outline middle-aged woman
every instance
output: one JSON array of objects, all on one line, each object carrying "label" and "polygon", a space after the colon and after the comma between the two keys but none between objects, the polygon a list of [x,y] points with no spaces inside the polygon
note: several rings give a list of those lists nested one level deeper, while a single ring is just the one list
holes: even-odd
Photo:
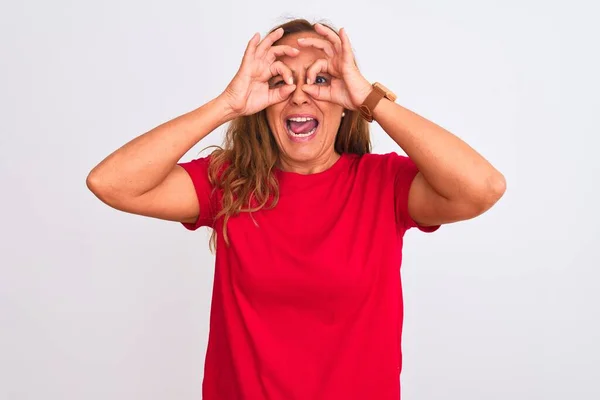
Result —
[{"label": "middle-aged woman", "polygon": [[[272,31],[262,41],[257,33],[249,41],[239,70],[226,89],[213,100],[138,137],[116,150],[90,172],[86,184],[105,203],[124,212],[179,222],[192,231],[204,225],[213,228],[212,244],[216,246],[215,274],[203,387],[203,400],[322,399],[399,400],[403,311],[400,270],[404,232],[413,227],[431,233],[444,224],[477,217],[496,203],[505,191],[505,178],[489,162],[453,134],[396,103],[394,94],[382,85],[369,83],[357,68],[346,31],[295,19]],[[178,160],[211,131],[230,121],[224,147],[187,163]],[[373,119],[408,155],[370,153],[369,124]]]}]

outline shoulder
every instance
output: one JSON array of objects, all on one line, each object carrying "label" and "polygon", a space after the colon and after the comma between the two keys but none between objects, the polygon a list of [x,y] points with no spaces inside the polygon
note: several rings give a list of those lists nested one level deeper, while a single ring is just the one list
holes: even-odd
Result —
[{"label": "shoulder", "polygon": [[353,155],[352,157],[361,169],[368,171],[375,171],[379,173],[388,173],[395,174],[401,171],[406,170],[410,171],[416,167],[413,161],[408,156],[399,154],[396,152],[383,153],[385,154],[368,153],[360,156],[358,155]]},{"label": "shoulder", "polygon": [[187,161],[181,161],[177,164],[182,167],[191,175],[197,178],[208,179],[211,174],[215,179],[219,180],[231,164],[227,154],[222,151],[216,150],[205,156],[199,156]]},{"label": "shoulder", "polygon": [[204,156],[199,156],[195,158],[190,159],[186,161],[181,161],[177,164],[189,170],[197,171],[201,169],[207,170],[211,162],[212,158],[212,154]]}]

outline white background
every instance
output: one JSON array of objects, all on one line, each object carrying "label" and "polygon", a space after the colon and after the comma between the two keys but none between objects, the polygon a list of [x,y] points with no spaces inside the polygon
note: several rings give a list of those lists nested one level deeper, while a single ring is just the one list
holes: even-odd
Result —
[{"label": "white background", "polygon": [[[200,399],[214,259],[208,250],[208,230],[191,233],[177,224],[122,213],[105,206],[88,191],[84,181],[90,169],[117,147],[163,122],[199,106],[220,93],[236,71],[247,42],[255,31],[263,33],[289,16],[330,20],[337,28],[346,26],[364,76],[394,89],[400,103],[452,131],[488,158],[507,177],[508,189],[502,201],[478,219],[446,226],[432,236],[413,231],[407,235],[403,268],[405,307],[403,399],[545,399],[600,399],[600,309],[600,267],[598,125],[600,84],[598,6],[591,1],[369,1],[352,4],[344,1],[263,2],[203,1],[102,1],[90,2],[29,0],[0,5],[0,217],[0,400]],[[374,152],[403,151],[376,125],[373,131]],[[193,159],[205,145],[222,143],[223,129],[218,129],[184,158]]]}]

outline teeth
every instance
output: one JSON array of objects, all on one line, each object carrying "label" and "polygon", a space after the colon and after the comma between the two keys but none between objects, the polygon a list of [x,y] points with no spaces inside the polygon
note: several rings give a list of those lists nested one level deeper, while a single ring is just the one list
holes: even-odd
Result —
[{"label": "teeth", "polygon": [[289,134],[295,137],[299,137],[299,138],[311,136],[316,130],[318,128],[316,127],[310,131],[306,133],[302,134],[297,134],[292,131],[289,128],[288,130]]},{"label": "teeth", "polygon": [[303,122],[310,121],[314,120],[314,118],[300,117],[295,117],[293,118],[289,118],[290,121],[299,122]]}]

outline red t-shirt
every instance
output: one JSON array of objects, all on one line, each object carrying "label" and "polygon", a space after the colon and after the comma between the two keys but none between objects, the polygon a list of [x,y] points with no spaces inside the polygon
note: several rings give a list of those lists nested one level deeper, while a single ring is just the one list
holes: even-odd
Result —
[{"label": "red t-shirt", "polygon": [[[208,157],[181,164],[193,179],[202,213],[195,224],[183,224],[187,229],[194,230],[201,226],[214,226],[218,232],[215,272],[210,321],[210,329],[203,384],[203,400],[396,400],[400,399],[401,343],[403,308],[400,270],[404,232],[417,225],[409,216],[407,206],[410,184],[419,170],[408,157],[392,153],[384,155],[368,154],[361,156],[346,153],[330,168],[320,173],[304,175],[276,170],[280,188],[280,201],[274,209],[242,214],[229,220],[228,231],[231,246],[227,247],[222,237],[222,218],[213,223],[221,195],[210,197],[211,189],[207,176]],[[433,232],[440,227],[419,227],[422,231]]]}]

